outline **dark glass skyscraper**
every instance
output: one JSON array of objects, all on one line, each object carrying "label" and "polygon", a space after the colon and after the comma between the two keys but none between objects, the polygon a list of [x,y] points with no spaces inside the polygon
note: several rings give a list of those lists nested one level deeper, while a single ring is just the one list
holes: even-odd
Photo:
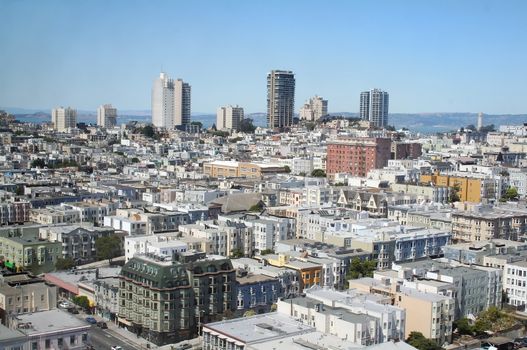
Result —
[{"label": "dark glass skyscraper", "polygon": [[294,72],[290,71],[272,70],[267,76],[267,123],[269,128],[279,128],[291,126],[293,122],[294,110],[295,84]]}]

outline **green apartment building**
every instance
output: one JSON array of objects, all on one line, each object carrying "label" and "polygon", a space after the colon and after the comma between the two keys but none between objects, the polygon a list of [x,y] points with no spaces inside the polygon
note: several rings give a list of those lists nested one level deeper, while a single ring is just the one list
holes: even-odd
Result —
[{"label": "green apartment building", "polygon": [[0,237],[0,257],[8,267],[18,270],[22,268],[27,269],[38,269],[38,272],[48,272],[53,270],[57,259],[62,257],[62,242],[51,242],[37,238],[21,236],[22,237]]}]

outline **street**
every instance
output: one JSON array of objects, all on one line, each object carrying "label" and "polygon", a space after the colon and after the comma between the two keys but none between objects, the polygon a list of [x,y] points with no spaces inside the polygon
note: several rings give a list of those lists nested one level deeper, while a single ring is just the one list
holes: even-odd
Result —
[{"label": "street", "polygon": [[[121,346],[125,350],[137,350],[142,349],[135,342],[130,341],[125,338],[120,336],[108,329],[102,329],[94,325],[93,324],[89,333],[89,342],[95,349],[100,350],[110,350],[112,346]],[[142,348],[145,349],[145,347]]]}]

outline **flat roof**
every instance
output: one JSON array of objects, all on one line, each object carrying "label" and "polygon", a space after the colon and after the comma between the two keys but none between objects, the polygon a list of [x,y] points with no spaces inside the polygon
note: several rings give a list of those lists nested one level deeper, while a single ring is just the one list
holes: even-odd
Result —
[{"label": "flat roof", "polygon": [[313,327],[301,323],[285,315],[274,313],[265,314],[207,324],[203,325],[204,331],[209,330],[220,333],[226,336],[230,337],[246,344],[258,341],[291,335],[301,334],[314,331]]},{"label": "flat roof", "polygon": [[13,330],[1,324],[0,325],[0,342],[9,342],[18,341],[26,343],[25,342],[26,338],[25,334],[17,330]]},{"label": "flat roof", "polygon": [[31,324],[29,328],[18,328],[21,332],[29,336],[36,336],[42,334],[65,331],[82,328],[89,329],[91,326],[84,321],[77,318],[65,311],[58,309],[52,309],[54,310],[35,312],[36,313],[22,314],[17,316],[18,324],[25,323],[30,323]]}]

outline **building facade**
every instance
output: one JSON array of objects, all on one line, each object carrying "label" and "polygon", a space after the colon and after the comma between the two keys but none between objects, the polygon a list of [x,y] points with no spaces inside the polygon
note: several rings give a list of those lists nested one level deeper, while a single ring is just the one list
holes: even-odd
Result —
[{"label": "building facade", "polygon": [[312,121],[316,121],[322,117],[328,114],[328,101],[319,96],[314,96],[307,101],[300,109],[299,116],[301,120]]},{"label": "building facade", "polygon": [[329,176],[338,173],[348,173],[354,176],[358,176],[365,177],[370,170],[382,168],[387,165],[389,158],[390,160],[391,144],[390,139],[384,138],[352,138],[350,139],[333,141],[328,143],[327,150],[326,171]]},{"label": "building facade", "polygon": [[169,77],[166,73],[161,72],[159,78],[154,81],[152,91],[152,123],[157,127],[161,127],[171,129],[177,126],[186,125],[190,124],[191,102],[191,88],[189,84],[180,79],[174,80]]},{"label": "building facade", "polygon": [[67,131],[68,129],[75,128],[77,123],[77,111],[69,107],[66,108],[62,107],[52,109],[51,115],[53,128],[58,131],[61,132]]},{"label": "building facade", "polygon": [[97,125],[106,128],[111,128],[115,126],[116,125],[117,113],[117,109],[111,106],[113,105],[110,104],[106,104],[98,107],[97,112]]},{"label": "building facade", "polygon": [[293,124],[294,110],[295,86],[295,79],[293,71],[272,70],[267,76],[267,123],[269,128],[279,128],[288,127]]},{"label": "building facade", "polygon": [[172,259],[153,255],[140,255],[136,256],[126,263],[122,270],[119,288],[119,297],[120,301],[118,319],[120,324],[131,327],[132,331],[158,345],[164,345],[190,339],[197,335],[201,324],[217,320],[236,309],[235,293],[236,289],[236,279],[235,272],[229,259],[219,259],[207,258],[205,254],[176,254]]},{"label": "building facade", "polygon": [[217,130],[237,130],[240,128],[240,124],[244,117],[244,111],[242,107],[228,105],[230,106],[226,106],[218,108],[217,113],[216,126]]},{"label": "building facade", "polygon": [[387,92],[377,89],[373,89],[369,91],[362,92],[360,96],[360,118],[363,120],[367,120],[374,126],[382,128],[388,126],[388,117],[389,99],[389,95]]}]

